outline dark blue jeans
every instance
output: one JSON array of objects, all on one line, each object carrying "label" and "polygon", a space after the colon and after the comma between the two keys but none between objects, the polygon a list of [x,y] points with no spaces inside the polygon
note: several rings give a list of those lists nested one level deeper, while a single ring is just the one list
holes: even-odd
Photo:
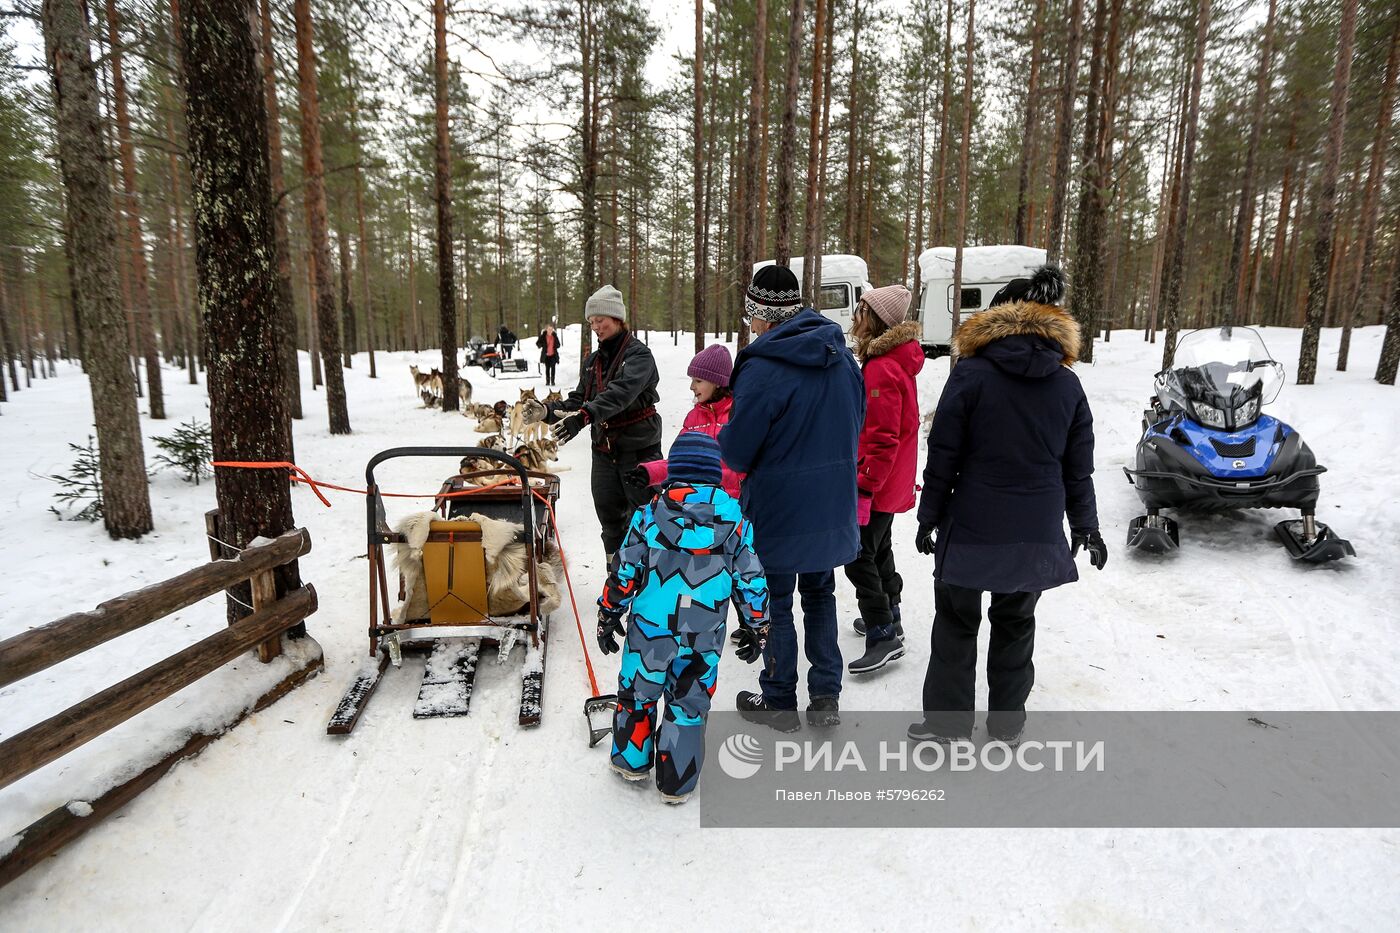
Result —
[{"label": "dark blue jeans", "polygon": [[801,574],[766,574],[770,598],[771,626],[764,655],[764,668],[759,677],[761,692],[766,702],[774,708],[792,710],[797,709],[797,638],[793,612],[794,590],[800,595],[803,618],[803,644],[810,667],[807,680],[809,698],[822,696],[839,697],[843,665],[837,637],[837,617],[834,572],[828,570]]}]

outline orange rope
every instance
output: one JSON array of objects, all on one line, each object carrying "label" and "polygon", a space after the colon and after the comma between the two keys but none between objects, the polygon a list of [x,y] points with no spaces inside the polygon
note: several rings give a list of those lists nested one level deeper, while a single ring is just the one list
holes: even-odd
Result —
[{"label": "orange rope", "polygon": [[573,589],[556,516],[552,504],[547,497],[535,490],[533,494],[546,505],[559,547],[561,562],[564,572],[578,631],[592,697],[598,697],[600,693],[583,629],[575,595]]},{"label": "orange rope", "polygon": [[[317,498],[328,508],[332,505],[318,489],[324,488],[361,495],[369,495],[368,490],[343,486],[316,480],[295,464],[288,462],[266,462],[216,461],[211,464],[215,467],[262,469],[283,468],[289,470],[289,481],[310,486]],[[378,492],[381,497],[410,498],[439,498],[448,499],[465,497],[502,486],[519,485],[518,481],[511,478],[466,490],[445,493],[439,492],[421,494]]]},{"label": "orange rope", "polygon": [[[292,462],[232,461],[216,461],[211,464],[215,467],[257,469],[288,469],[290,481],[308,485],[324,505],[331,507],[330,503],[319,490],[323,488],[368,496],[368,490],[341,486],[316,480]],[[574,614],[592,696],[599,696],[599,690],[571,580],[556,514],[550,499],[532,486],[532,494],[545,504],[554,530]],[[469,490],[445,493],[412,494],[380,492],[383,497],[421,498],[455,498],[467,496],[502,486],[519,485],[516,480],[503,480]]]}]

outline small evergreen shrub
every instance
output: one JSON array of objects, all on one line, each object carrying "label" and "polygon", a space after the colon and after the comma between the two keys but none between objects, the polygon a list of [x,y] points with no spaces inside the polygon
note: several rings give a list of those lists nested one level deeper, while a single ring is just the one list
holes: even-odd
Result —
[{"label": "small evergreen shrub", "polygon": [[154,438],[155,445],[163,452],[156,457],[157,469],[175,469],[181,472],[185,481],[198,485],[201,479],[213,475],[210,463],[212,459],[212,440],[210,424],[192,420],[179,426],[169,435]]},{"label": "small evergreen shrub", "polygon": [[90,434],[86,445],[69,444],[70,450],[77,455],[68,474],[52,474],[48,477],[63,488],[53,496],[70,511],[81,504],[82,508],[74,514],[66,515],[57,508],[50,507],[50,511],[61,519],[95,522],[102,519],[104,509],[100,476],[100,454],[94,438]]}]

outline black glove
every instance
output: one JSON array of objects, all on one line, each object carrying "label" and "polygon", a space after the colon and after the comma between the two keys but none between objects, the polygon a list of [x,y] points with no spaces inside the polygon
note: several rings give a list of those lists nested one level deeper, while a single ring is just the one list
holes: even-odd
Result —
[{"label": "black glove", "polygon": [[744,625],[740,625],[730,638],[735,645],[735,656],[747,663],[752,663],[759,657],[766,646],[768,628],[754,629]]},{"label": "black glove", "polygon": [[546,413],[543,419],[544,423],[549,424],[553,424],[560,420],[561,416],[558,408],[559,402],[550,402],[546,404]]},{"label": "black glove", "polygon": [[919,553],[926,555],[933,555],[935,550],[934,536],[936,525],[932,524],[925,524],[921,523],[918,527],[915,544]]},{"label": "black glove", "polygon": [[638,466],[624,473],[624,481],[630,486],[640,489],[648,488],[651,484],[649,473],[643,466]]},{"label": "black glove", "polygon": [[551,431],[553,439],[562,446],[577,436],[586,424],[586,415],[580,411],[571,414],[561,419],[553,427]]},{"label": "black glove", "polygon": [[1079,549],[1082,547],[1089,553],[1091,565],[1097,569],[1102,570],[1106,564],[1108,557],[1108,549],[1099,531],[1095,530],[1091,532],[1071,532],[1072,549],[1071,558],[1077,555]]},{"label": "black glove", "polygon": [[620,649],[616,637],[623,635],[625,631],[621,617],[613,618],[600,609],[598,614],[597,641],[600,649],[604,655],[615,653]]}]

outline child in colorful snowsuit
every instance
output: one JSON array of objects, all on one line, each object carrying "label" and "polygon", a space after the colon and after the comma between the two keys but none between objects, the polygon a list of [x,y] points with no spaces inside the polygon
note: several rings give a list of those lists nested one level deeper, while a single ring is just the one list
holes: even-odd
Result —
[{"label": "child in colorful snowsuit", "polygon": [[[728,423],[734,400],[729,387],[732,370],[732,359],[727,348],[715,343],[694,356],[688,368],[695,404],[684,420],[681,431],[699,431],[717,440],[720,429]],[[664,484],[667,473],[667,461],[663,459],[642,464],[626,477],[633,485],[658,486]],[[722,469],[724,490],[734,499],[738,500],[743,476],[724,465]]]},{"label": "child in colorful snowsuit", "polygon": [[[695,789],[704,757],[704,730],[717,680],[717,667],[724,642],[728,600],[734,601],[739,617],[736,655],[750,663],[762,652],[769,621],[769,596],[763,570],[753,546],[752,531],[736,500],[721,488],[721,464],[718,442],[701,432],[683,432],[672,445],[663,491],[634,513],[599,602],[598,642],[604,654],[618,651],[616,636],[624,633],[624,616],[631,614],[623,645],[611,759],[612,768],[628,780],[643,780],[655,762],[657,787],[668,802],[681,802]],[[665,699],[664,717],[657,735],[657,702]]]}]

